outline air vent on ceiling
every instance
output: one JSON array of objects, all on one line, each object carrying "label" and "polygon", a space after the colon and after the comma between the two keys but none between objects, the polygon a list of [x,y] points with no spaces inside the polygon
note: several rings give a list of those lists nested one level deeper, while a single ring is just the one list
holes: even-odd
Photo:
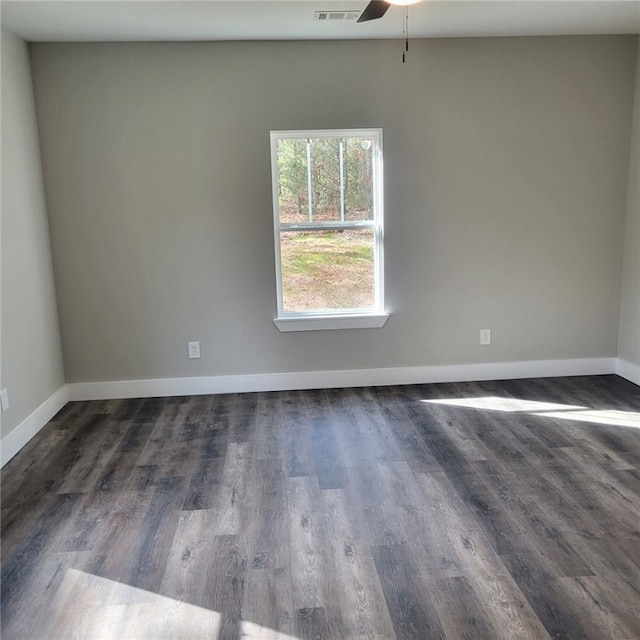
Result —
[{"label": "air vent on ceiling", "polygon": [[314,11],[314,20],[321,21],[352,21],[358,18],[359,12],[349,11]]}]

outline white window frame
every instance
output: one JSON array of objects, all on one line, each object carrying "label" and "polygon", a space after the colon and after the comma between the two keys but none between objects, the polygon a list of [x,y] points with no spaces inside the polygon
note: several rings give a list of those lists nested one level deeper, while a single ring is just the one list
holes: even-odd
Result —
[{"label": "white window frame", "polygon": [[[380,328],[386,323],[388,316],[384,309],[384,258],[383,235],[383,182],[382,129],[345,129],[278,131],[271,131],[271,157],[274,227],[275,261],[277,296],[277,316],[273,321],[282,332],[295,331],[357,328]],[[279,178],[277,156],[277,144],[280,139],[345,138],[351,137],[371,137],[373,141],[373,221],[339,221],[328,223],[281,223],[279,208]],[[374,246],[375,304],[372,308],[356,309],[334,309],[288,312],[283,309],[283,296],[280,242],[281,233],[285,231],[326,230],[347,230],[349,229],[371,229],[374,233]]]}]

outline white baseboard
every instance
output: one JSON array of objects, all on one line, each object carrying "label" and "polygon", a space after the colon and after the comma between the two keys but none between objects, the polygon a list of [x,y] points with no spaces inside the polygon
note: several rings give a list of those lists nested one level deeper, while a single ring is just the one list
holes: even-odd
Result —
[{"label": "white baseboard", "polygon": [[204,377],[76,383],[68,384],[69,400],[94,400],[145,397],[155,397],[324,388],[392,385],[544,377],[611,374],[616,373],[616,358],[594,358],[589,359],[554,360],[417,367],[276,373]]},{"label": "white baseboard", "polygon": [[621,359],[611,358],[555,360],[414,367],[302,372],[140,380],[70,383],[58,390],[2,440],[0,446],[0,460],[2,467],[69,401],[213,394],[343,387],[374,386],[547,377],[616,374],[640,386],[640,366]]},{"label": "white baseboard", "polygon": [[59,389],[53,394],[26,418],[13,429],[7,436],[2,439],[0,446],[0,458],[1,466],[3,466],[17,454],[23,446],[29,442],[69,400],[68,391],[68,387],[65,385]]},{"label": "white baseboard", "polygon": [[635,364],[623,359],[619,358],[618,357],[616,365],[616,374],[640,386],[640,365]]}]

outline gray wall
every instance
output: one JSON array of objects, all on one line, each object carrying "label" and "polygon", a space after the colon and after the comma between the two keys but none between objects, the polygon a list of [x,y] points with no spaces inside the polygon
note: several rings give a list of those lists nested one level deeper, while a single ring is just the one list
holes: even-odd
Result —
[{"label": "gray wall", "polygon": [[[622,247],[625,218],[637,37],[517,38],[414,41],[404,66],[399,42],[40,44],[31,48],[67,378],[69,382],[209,375],[615,356],[617,351]],[[273,129],[377,127],[384,128],[387,307],[393,314],[384,329],[280,334],[271,320],[276,312],[268,132]],[[202,360],[187,360],[187,340],[201,340]],[[493,329],[493,345],[479,347],[479,328]]]},{"label": "gray wall", "polygon": [[9,389],[10,409],[2,415],[1,434],[3,438],[65,383],[64,378],[45,201],[27,44],[3,28],[1,36],[2,68],[2,158],[1,333],[1,387]]},{"label": "gray wall", "polygon": [[640,42],[639,44],[636,71],[635,95],[628,189],[627,214],[626,220],[620,320],[618,356],[640,367]]}]

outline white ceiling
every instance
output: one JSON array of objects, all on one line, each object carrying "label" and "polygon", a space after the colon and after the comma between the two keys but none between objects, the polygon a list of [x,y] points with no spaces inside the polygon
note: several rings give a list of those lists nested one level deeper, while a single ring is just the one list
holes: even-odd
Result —
[{"label": "white ceiling", "polygon": [[[28,41],[111,41],[328,39],[393,38],[402,36],[402,8],[392,7],[382,19],[360,24],[344,21],[319,22],[312,19],[316,10],[339,10],[362,11],[369,0],[213,0],[203,1],[181,0],[70,0],[1,0],[2,25]],[[411,37],[458,37],[483,36],[640,33],[640,0],[427,0],[409,8],[409,29]]]}]

